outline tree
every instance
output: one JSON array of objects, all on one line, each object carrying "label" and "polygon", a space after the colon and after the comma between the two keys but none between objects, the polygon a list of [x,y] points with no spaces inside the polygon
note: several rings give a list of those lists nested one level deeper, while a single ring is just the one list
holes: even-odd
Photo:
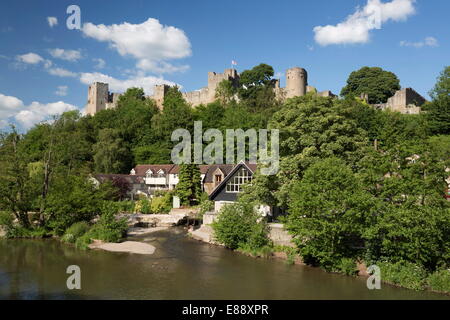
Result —
[{"label": "tree", "polygon": [[433,101],[425,107],[427,120],[428,120],[431,131],[435,134],[450,134],[450,66],[447,66],[441,73],[435,86],[430,93],[431,98],[432,97]]},{"label": "tree", "polygon": [[171,136],[173,131],[180,128],[186,129],[193,133],[193,117],[191,108],[184,99],[178,87],[170,87],[167,92],[164,98],[163,108],[162,112],[155,115],[152,119],[152,127],[155,133],[155,136],[160,143],[171,143]]},{"label": "tree", "polygon": [[236,203],[225,205],[221,210],[217,220],[212,225],[214,232],[215,239],[220,243],[231,249],[252,249],[250,250],[260,249],[270,243],[267,236],[268,231],[265,221],[261,220],[259,215],[255,211],[251,203],[237,202]]},{"label": "tree", "polygon": [[237,90],[236,89],[233,84],[230,80],[222,80],[217,86],[215,95],[222,105],[225,105],[232,101]]},{"label": "tree", "polygon": [[129,155],[130,153],[124,145],[123,140],[119,136],[118,131],[113,129],[102,129],[99,133],[98,142],[93,147],[95,166],[97,172],[102,173],[117,173],[128,172],[130,166]]},{"label": "tree", "polygon": [[450,207],[449,202],[443,197],[447,184],[448,173],[445,169],[450,166],[450,142],[447,136],[432,137],[424,141],[405,141],[394,148],[369,152],[362,159],[358,174],[364,183],[365,189],[382,202],[383,209],[378,212],[375,222],[369,226],[365,235],[367,251],[366,260],[373,262],[382,259],[388,259],[393,262],[402,261],[409,261],[423,266],[430,270],[434,270],[449,263]]},{"label": "tree", "polygon": [[176,188],[176,194],[180,199],[181,203],[184,205],[188,205],[197,204],[200,200],[202,192],[201,187],[201,179],[200,170],[198,166],[194,164],[182,164],[180,167],[179,177],[179,181]]},{"label": "tree", "polygon": [[295,242],[306,261],[319,264],[327,269],[331,270],[338,266],[343,258],[351,258],[355,259],[362,254],[363,236],[365,229],[376,212],[377,200],[363,190],[361,182],[344,161],[336,158],[327,158],[319,161],[307,169],[302,180],[296,183],[291,191],[291,199],[287,227],[294,236]]},{"label": "tree", "polygon": [[275,193],[280,205],[286,208],[293,183],[301,179],[305,170],[318,160],[331,157],[339,157],[352,167],[356,167],[358,161],[364,153],[364,148],[368,146],[368,141],[366,132],[358,127],[355,121],[346,117],[343,107],[333,99],[321,97],[314,95],[305,95],[307,96],[289,99],[273,117],[269,124],[269,129],[280,129],[280,169],[277,175],[279,189]]},{"label": "tree", "polygon": [[5,210],[8,214],[12,214],[18,221],[22,227],[29,228],[31,224],[28,213],[37,207],[36,200],[40,192],[40,185],[38,180],[31,177],[26,156],[26,149],[23,149],[21,144],[23,137],[17,133],[13,126],[12,132],[8,134],[4,133],[0,135],[0,210]]},{"label": "tree", "polygon": [[394,73],[386,71],[378,67],[364,67],[351,73],[347,81],[347,85],[341,90],[341,95],[345,97],[352,96],[358,97],[362,94],[368,94],[369,98],[369,103],[373,104],[382,103],[386,103],[389,98],[394,95],[397,90],[400,90],[400,81]]},{"label": "tree", "polygon": [[262,62],[260,65],[256,66],[250,70],[243,71],[240,76],[238,93],[239,97],[248,108],[253,111],[259,111],[272,108],[276,103],[274,89],[274,79],[272,79],[274,72],[273,67]]}]

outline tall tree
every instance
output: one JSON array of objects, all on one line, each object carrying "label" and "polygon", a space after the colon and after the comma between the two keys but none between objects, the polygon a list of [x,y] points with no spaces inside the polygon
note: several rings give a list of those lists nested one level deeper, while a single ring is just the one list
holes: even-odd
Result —
[{"label": "tall tree", "polygon": [[431,131],[435,134],[450,134],[450,66],[447,66],[441,73],[435,86],[430,93],[431,98],[432,97],[433,101],[425,107],[427,120],[428,120]]},{"label": "tall tree", "polygon": [[99,133],[98,142],[93,147],[95,166],[97,172],[109,174],[110,173],[121,173],[128,172],[129,168],[129,161],[130,153],[124,145],[123,140],[119,136],[118,131],[113,129],[102,129]]},{"label": "tall tree", "polygon": [[176,193],[180,200],[182,204],[186,205],[190,205],[197,204],[199,201],[202,193],[201,186],[201,178],[200,171],[198,166],[194,164],[182,164],[180,167],[179,177],[179,181],[176,188]]},{"label": "tall tree", "polygon": [[351,73],[347,81],[347,85],[341,90],[341,95],[345,97],[352,96],[358,97],[362,94],[368,94],[369,98],[369,103],[373,104],[382,103],[386,103],[389,98],[394,95],[396,91],[400,89],[400,82],[397,76],[393,73],[378,67],[364,67]]}]

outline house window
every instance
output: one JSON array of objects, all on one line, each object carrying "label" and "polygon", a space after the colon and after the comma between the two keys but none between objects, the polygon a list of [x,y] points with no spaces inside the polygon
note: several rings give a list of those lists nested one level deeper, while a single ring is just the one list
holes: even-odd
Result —
[{"label": "house window", "polygon": [[215,176],[215,183],[218,184],[222,181],[222,175],[218,174],[216,175]]},{"label": "house window", "polygon": [[226,192],[233,193],[237,193],[241,192],[241,186],[252,180],[252,177],[250,173],[247,169],[243,168],[241,168],[230,180],[227,184],[226,188]]}]

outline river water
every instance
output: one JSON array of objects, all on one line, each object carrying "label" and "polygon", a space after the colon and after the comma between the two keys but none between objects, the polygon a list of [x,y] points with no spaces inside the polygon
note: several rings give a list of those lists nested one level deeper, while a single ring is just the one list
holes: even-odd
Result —
[{"label": "river water", "polygon": [[[149,256],[88,250],[82,251],[54,240],[0,240],[0,299],[251,299],[449,299],[450,297],[429,292],[419,292],[398,288],[383,284],[381,290],[367,290],[366,279],[326,273],[319,269],[296,265],[288,265],[282,260],[252,258],[220,247],[206,244],[190,239],[180,227],[141,236],[137,239],[156,246],[156,253]],[[81,290],[68,290],[65,282],[69,276],[66,272],[68,265],[78,265],[81,269]]]}]

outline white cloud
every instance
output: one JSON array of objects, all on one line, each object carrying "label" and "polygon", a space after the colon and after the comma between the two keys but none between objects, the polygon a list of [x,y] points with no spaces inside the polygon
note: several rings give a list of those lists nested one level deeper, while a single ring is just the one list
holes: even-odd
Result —
[{"label": "white cloud", "polygon": [[15,113],[23,106],[23,102],[19,99],[15,97],[11,96],[7,96],[2,94],[0,94],[0,118],[4,119],[9,117],[11,116]]},{"label": "white cloud", "polygon": [[370,38],[370,31],[374,29],[380,29],[383,24],[389,21],[403,21],[415,13],[414,0],[395,0],[385,3],[378,0],[368,0],[366,5],[362,8],[357,8],[356,12],[346,18],[346,20],[336,25],[316,26],[313,30],[315,34],[315,41],[322,46],[337,44],[354,44],[367,43]]},{"label": "white cloud", "polygon": [[105,67],[106,63],[103,59],[99,58],[95,58],[91,60],[97,64],[94,67],[94,68],[99,69],[103,69]]},{"label": "white cloud", "polygon": [[66,103],[62,101],[59,101],[54,103],[42,104],[38,102],[33,102],[23,110],[16,114],[14,118],[26,129],[31,128],[35,124],[44,121],[49,120],[52,116],[61,114],[65,112],[77,109],[77,107]]},{"label": "white cloud", "polygon": [[53,49],[50,49],[49,51],[51,55],[55,58],[56,58],[68,61],[76,61],[82,58],[81,52],[78,50],[68,50],[57,48]]},{"label": "white cloud", "polygon": [[51,68],[47,70],[49,74],[56,76],[63,77],[77,77],[77,74],[68,70],[61,68]]},{"label": "white cloud", "polygon": [[52,28],[58,24],[58,19],[55,17],[47,17],[47,21],[50,27]]},{"label": "white cloud", "polygon": [[103,42],[108,42],[121,56],[131,56],[138,60],[137,67],[142,70],[155,72],[159,73],[181,71],[186,70],[187,66],[176,67],[166,61],[184,58],[191,55],[191,44],[184,31],[175,27],[162,25],[157,19],[150,18],[141,24],[132,24],[127,22],[107,26],[102,24],[96,25],[89,23],[85,23],[82,28],[82,32],[87,36]]},{"label": "white cloud", "polygon": [[16,60],[23,63],[27,64],[31,64],[35,65],[45,60],[39,55],[31,52],[26,54],[16,56]]},{"label": "white cloud", "polygon": [[142,87],[147,95],[152,95],[154,85],[167,84],[173,86],[175,85],[175,83],[159,78],[151,76],[137,75],[133,77],[123,80],[117,79],[107,75],[97,72],[93,73],[82,73],[80,79],[83,84],[89,85],[95,82],[99,82],[108,83],[111,91],[118,92],[125,92],[128,88],[135,87]]},{"label": "white cloud", "polygon": [[58,86],[56,91],[55,94],[59,96],[66,96],[68,93],[68,86]]},{"label": "white cloud", "polygon": [[50,119],[51,116],[60,114],[64,112],[77,109],[77,107],[73,105],[60,101],[52,103],[44,104],[37,102],[33,102],[27,107],[22,101],[16,97],[0,94],[0,127],[6,127],[8,122],[11,120],[16,120],[25,130],[31,127],[36,123]]},{"label": "white cloud", "polygon": [[422,41],[416,42],[402,41],[400,42],[400,46],[409,47],[421,48],[426,46],[431,47],[438,47],[439,45],[439,43],[437,39],[433,37],[427,37]]}]

